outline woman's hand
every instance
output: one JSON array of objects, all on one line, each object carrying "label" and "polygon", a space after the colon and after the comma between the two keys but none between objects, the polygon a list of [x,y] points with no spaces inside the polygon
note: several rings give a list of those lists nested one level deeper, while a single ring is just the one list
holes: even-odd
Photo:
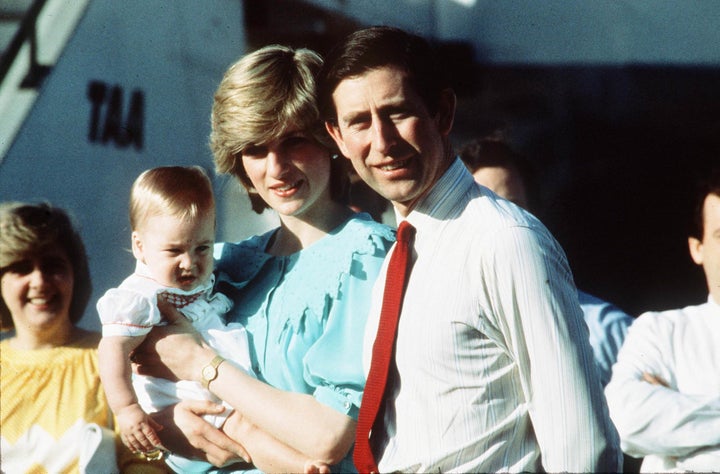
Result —
[{"label": "woman's hand", "polygon": [[146,336],[145,340],[133,353],[131,359],[136,364],[135,369],[139,374],[159,377],[175,381],[180,379],[184,380],[199,381],[201,376],[202,367],[214,357],[215,353],[208,347],[189,321],[172,305],[158,298],[158,307],[169,324],[162,326],[157,326]]},{"label": "woman's hand", "polygon": [[224,406],[207,401],[184,401],[153,414],[153,418],[165,428],[160,433],[164,446],[172,452],[177,453],[184,457],[203,459],[218,467],[234,462],[251,462],[250,457],[244,447],[230,438],[203,419],[202,415],[217,415],[226,410]]}]

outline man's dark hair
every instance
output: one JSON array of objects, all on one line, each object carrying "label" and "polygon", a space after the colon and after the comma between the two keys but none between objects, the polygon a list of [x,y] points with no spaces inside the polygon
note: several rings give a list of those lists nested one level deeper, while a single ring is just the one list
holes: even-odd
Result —
[{"label": "man's dark hair", "polygon": [[324,120],[336,123],[337,118],[332,98],[332,94],[342,80],[361,75],[371,70],[388,66],[394,66],[405,72],[410,85],[420,96],[432,116],[437,112],[441,91],[450,87],[445,74],[445,69],[441,64],[432,45],[421,37],[393,27],[375,26],[354,32],[348,36],[328,53],[319,76],[318,87],[318,95],[321,115]]},{"label": "man's dark hair", "polygon": [[720,197],[720,167],[713,169],[701,180],[696,189],[692,218],[689,235],[701,241],[704,235],[704,206],[705,200],[708,195],[715,195]]}]

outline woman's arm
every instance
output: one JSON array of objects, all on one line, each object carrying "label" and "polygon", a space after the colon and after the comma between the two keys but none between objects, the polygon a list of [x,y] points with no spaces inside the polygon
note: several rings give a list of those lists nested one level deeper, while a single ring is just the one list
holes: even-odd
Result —
[{"label": "woman's arm", "polygon": [[[218,377],[208,385],[211,391],[239,411],[248,422],[300,452],[306,457],[333,465],[343,459],[354,441],[355,420],[319,402],[310,395],[282,391],[260,381],[228,363],[222,363],[218,368]],[[162,312],[173,324],[153,329],[147,339],[147,347],[137,358],[142,364],[138,370],[142,373],[163,374],[164,366],[178,379],[201,381],[202,369],[217,355],[204,342],[186,319],[171,305],[163,305]]]},{"label": "woman's arm", "polygon": [[[219,467],[235,462],[250,462],[264,472],[315,472],[320,473],[329,472],[329,467],[324,463],[310,459],[247,422],[237,411],[233,412],[219,431],[200,417],[206,414],[218,414],[224,410],[224,406],[205,401],[185,401],[152,415],[168,427],[161,434],[165,445],[170,451],[190,459],[203,459]],[[246,449],[253,453],[252,460],[247,454]],[[231,440],[242,440],[242,446]]]},{"label": "woman's arm", "polygon": [[239,412],[234,411],[226,421],[221,430],[233,439],[241,440],[243,445],[252,455],[253,464],[263,472],[302,472],[306,471],[317,472],[330,472],[327,464],[313,461],[247,421]]},{"label": "woman's arm", "polygon": [[160,433],[164,446],[170,451],[188,459],[201,459],[219,467],[231,462],[247,461],[251,459],[243,446],[236,442],[202,418],[203,415],[219,415],[225,410],[225,406],[206,401],[196,401],[182,401],[176,405],[172,405],[152,414],[152,418],[164,427]]},{"label": "woman's arm", "polygon": [[[280,441],[296,449],[310,458],[319,460],[328,464],[336,464],[343,459],[354,441],[355,420],[319,402],[311,395],[282,391],[255,379],[230,364],[225,363],[218,366],[218,377],[208,385],[211,391],[238,410],[248,422],[259,427],[265,432],[270,433]],[[213,357],[213,352],[198,351],[199,361],[203,360],[202,355]],[[255,454],[250,447],[246,445],[251,453]]]}]

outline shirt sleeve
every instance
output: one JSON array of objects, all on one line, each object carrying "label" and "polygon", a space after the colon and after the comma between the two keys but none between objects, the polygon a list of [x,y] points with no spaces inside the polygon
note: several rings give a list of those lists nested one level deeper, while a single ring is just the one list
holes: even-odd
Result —
[{"label": "shirt sleeve", "polygon": [[616,306],[600,299],[579,291],[578,295],[584,318],[589,330],[589,341],[593,351],[595,360],[603,387],[610,381],[612,367],[616,361],[618,353],[625,339],[628,328],[633,323],[633,318]]},{"label": "shirt sleeve", "polygon": [[357,420],[361,400],[365,382],[365,376],[362,364],[363,338],[373,286],[382,265],[385,256],[392,243],[388,240],[377,236],[371,236],[373,243],[371,251],[355,252],[349,272],[342,274],[338,295],[331,305],[326,328],[322,335],[308,352],[305,358],[304,365],[305,378],[310,385],[316,387],[314,394],[317,400]]},{"label": "shirt sleeve", "polygon": [[588,329],[584,322],[572,276],[563,251],[549,233],[541,228],[516,226],[505,229],[496,235],[486,262],[491,267],[484,270],[495,275],[495,286],[486,290],[494,293],[494,313],[509,350],[518,363],[520,380],[534,430],[540,449],[544,469],[549,472],[619,472],[623,466],[617,433],[612,425],[588,340]]},{"label": "shirt sleeve", "polygon": [[[720,445],[720,399],[715,395],[695,395],[678,392],[675,373],[669,362],[669,357],[674,351],[671,334],[671,323],[655,314],[649,313],[639,317],[630,328],[613,370],[612,379],[605,390],[612,418],[621,436],[623,450],[633,456],[645,456],[651,454],[680,457],[685,456],[703,447]],[[656,385],[643,381],[643,372],[657,376],[669,383],[670,387]]]},{"label": "shirt sleeve", "polygon": [[102,325],[102,336],[141,336],[149,333],[153,326],[158,324],[162,317],[154,301],[134,291],[120,288],[115,288],[107,291],[98,301],[97,308]]}]

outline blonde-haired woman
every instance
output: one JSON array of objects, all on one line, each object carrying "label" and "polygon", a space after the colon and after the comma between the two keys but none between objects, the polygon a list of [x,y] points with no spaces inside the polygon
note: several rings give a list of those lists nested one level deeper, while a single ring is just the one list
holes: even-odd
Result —
[{"label": "blonde-haired woman", "polygon": [[[352,212],[346,202],[347,176],[343,159],[338,159],[319,117],[315,93],[315,77],[323,61],[311,50],[269,45],[241,59],[227,71],[216,93],[212,114],[211,145],[218,171],[232,173],[249,192],[258,213],[269,206],[280,216],[280,227],[237,244],[216,245],[217,268],[220,273],[218,288],[235,302],[229,319],[244,324],[250,336],[251,356],[258,380],[246,375],[227,364],[210,365],[216,354],[200,341],[177,333],[177,327],[166,329],[165,336],[155,343],[161,359],[178,377],[202,380],[203,367],[210,373],[209,389],[236,409],[236,415],[247,423],[247,434],[237,441],[244,447],[256,467],[271,471],[275,461],[255,456],[253,431],[261,430],[312,459],[322,460],[338,472],[354,472],[350,456],[357,415],[365,381],[361,346],[372,286],[395,236],[389,227],[376,223],[368,214]],[[230,456],[215,441],[218,434],[196,419],[182,427],[193,445],[202,448],[217,465]]]}]

